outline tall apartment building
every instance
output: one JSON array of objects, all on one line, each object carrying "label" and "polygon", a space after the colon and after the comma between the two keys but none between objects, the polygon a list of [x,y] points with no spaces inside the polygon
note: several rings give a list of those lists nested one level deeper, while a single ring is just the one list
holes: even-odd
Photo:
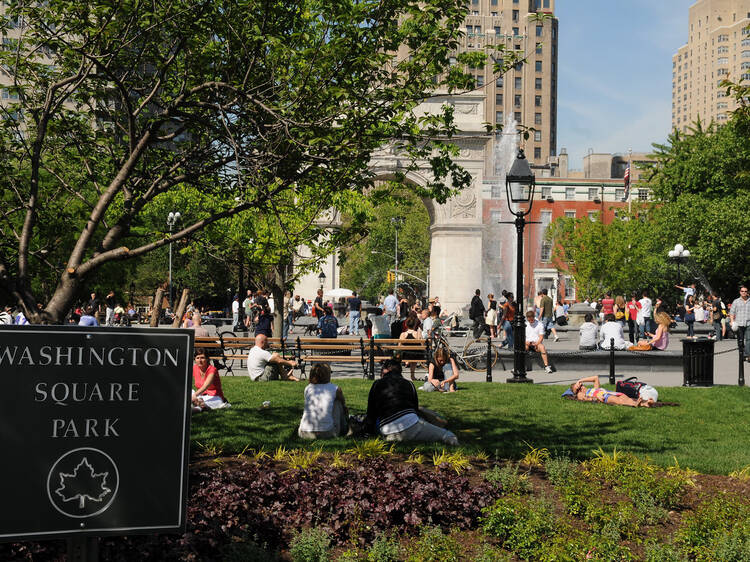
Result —
[{"label": "tall apartment building", "polygon": [[556,155],[557,106],[558,20],[553,17],[537,22],[533,17],[537,12],[554,15],[554,0],[468,0],[469,12],[465,22],[466,33],[460,44],[460,51],[480,50],[493,53],[484,49],[489,45],[504,44],[507,50],[523,51],[527,57],[527,63],[512,69],[502,77],[495,79],[492,74],[492,65],[474,71],[480,91],[485,95],[484,120],[490,123],[504,123],[508,116],[513,116],[518,123],[536,130],[525,144],[527,157],[535,164],[545,164],[549,157]]},{"label": "tall apartment building", "polygon": [[726,78],[736,82],[743,78],[750,81],[750,32],[747,28],[750,24],[750,0],[699,0],[689,8],[689,27],[688,42],[677,50],[673,57],[672,94],[672,127],[685,132],[698,117],[704,124],[713,121],[721,123],[727,120],[730,112],[736,108],[736,102],[725,95],[725,89],[718,85]]}]

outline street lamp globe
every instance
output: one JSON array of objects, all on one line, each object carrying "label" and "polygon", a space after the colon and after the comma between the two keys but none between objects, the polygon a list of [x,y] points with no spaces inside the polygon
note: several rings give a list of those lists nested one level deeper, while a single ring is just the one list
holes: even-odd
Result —
[{"label": "street lamp globe", "polygon": [[522,212],[519,208],[519,211],[513,211],[512,207],[510,212],[518,216],[521,211],[523,216],[529,214],[533,200],[535,185],[535,176],[531,171],[528,161],[525,156],[523,149],[519,149],[517,156],[512,165],[510,170],[506,176],[506,188],[508,199],[509,209],[511,202],[520,204],[524,203],[529,205],[528,211]]},{"label": "street lamp globe", "polygon": [[675,250],[670,250],[668,253],[668,257],[671,258],[673,258],[677,256],[677,254]]},{"label": "street lamp globe", "polygon": [[676,244],[674,248],[674,252],[678,255],[682,254],[684,247],[682,244]]},{"label": "street lamp globe", "polygon": [[682,255],[684,258],[690,257],[691,254],[689,250],[683,250]]}]

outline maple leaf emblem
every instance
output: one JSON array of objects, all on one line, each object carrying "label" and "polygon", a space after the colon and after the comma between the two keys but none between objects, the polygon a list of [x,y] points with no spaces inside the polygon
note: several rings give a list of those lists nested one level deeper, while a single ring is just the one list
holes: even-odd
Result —
[{"label": "maple leaf emblem", "polygon": [[60,472],[60,487],[55,490],[55,493],[62,498],[64,502],[78,500],[80,509],[84,509],[86,500],[97,502],[101,502],[112,490],[106,486],[106,480],[109,472],[96,473],[85,456],[75,468],[72,474]]}]

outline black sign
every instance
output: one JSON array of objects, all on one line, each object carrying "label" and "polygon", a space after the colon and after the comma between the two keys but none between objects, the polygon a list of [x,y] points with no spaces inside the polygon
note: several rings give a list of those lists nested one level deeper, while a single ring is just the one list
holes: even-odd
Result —
[{"label": "black sign", "polygon": [[4,397],[0,404],[0,541],[88,535],[183,532],[185,524],[189,438],[192,354],[194,334],[193,330],[25,326],[0,328],[0,379]]}]

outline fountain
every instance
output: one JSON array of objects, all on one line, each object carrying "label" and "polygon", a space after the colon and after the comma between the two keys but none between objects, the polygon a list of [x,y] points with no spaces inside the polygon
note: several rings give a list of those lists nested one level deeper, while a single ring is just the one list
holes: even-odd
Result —
[{"label": "fountain", "polygon": [[497,134],[494,145],[493,162],[494,177],[489,178],[493,185],[494,196],[483,202],[489,212],[485,215],[491,217],[485,226],[483,237],[482,290],[484,295],[494,293],[498,299],[503,289],[515,293],[516,265],[516,257],[515,229],[509,224],[498,224],[496,214],[493,219],[493,211],[499,212],[500,221],[513,221],[515,217],[509,212],[505,186],[505,177],[516,157],[519,140],[516,121],[509,115],[502,132]]}]

